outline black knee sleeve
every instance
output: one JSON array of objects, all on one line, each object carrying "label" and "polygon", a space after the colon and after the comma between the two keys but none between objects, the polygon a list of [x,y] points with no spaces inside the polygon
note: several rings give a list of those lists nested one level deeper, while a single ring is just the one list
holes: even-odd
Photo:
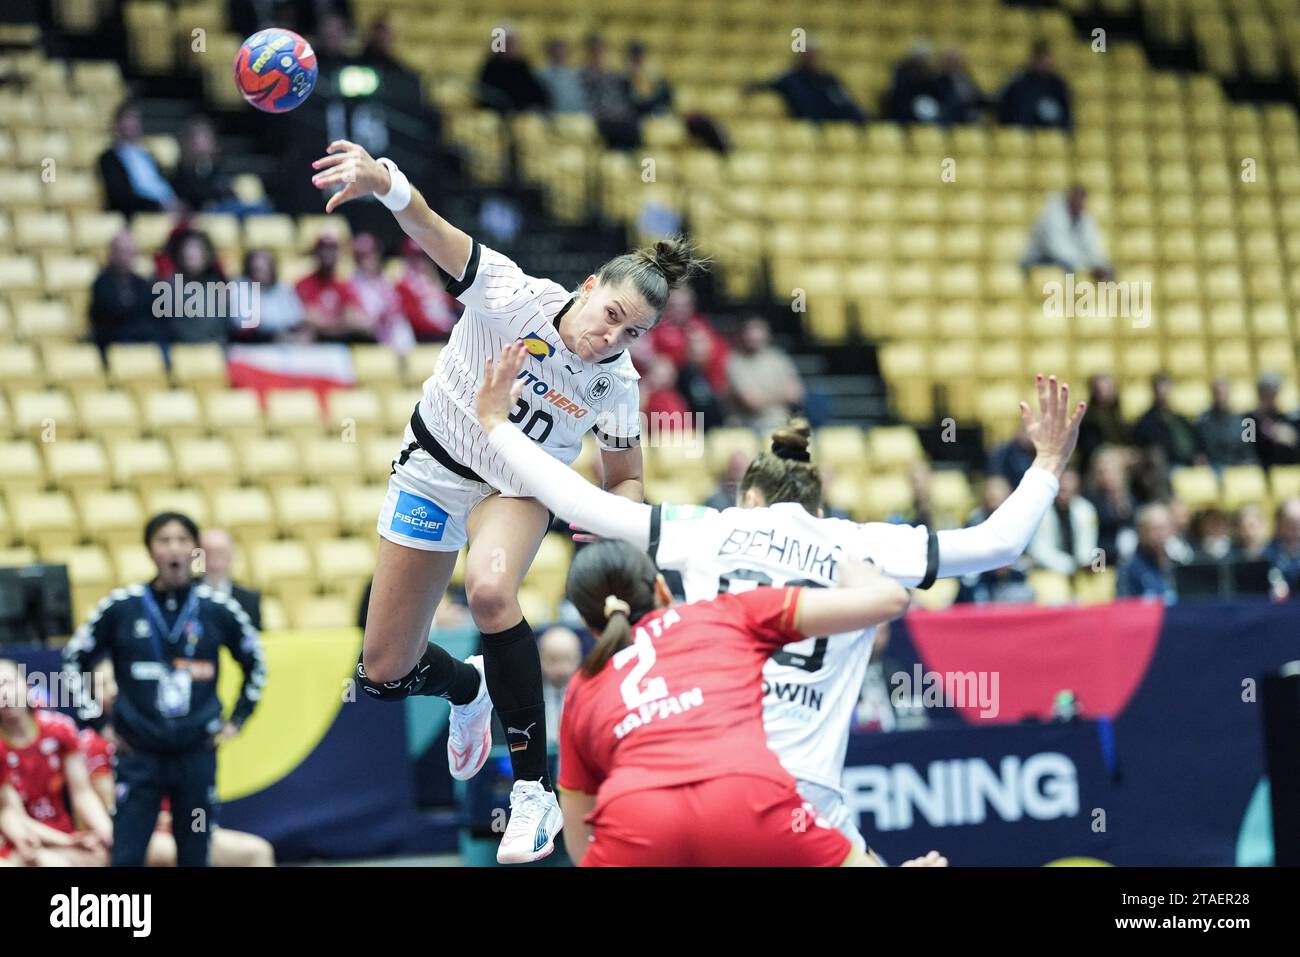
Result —
[{"label": "black knee sleeve", "polygon": [[426,648],[419,662],[402,678],[389,682],[375,682],[366,675],[363,662],[359,659],[356,670],[356,681],[368,696],[380,701],[400,701],[412,695],[437,696],[447,698],[455,705],[471,702],[477,693],[480,680],[479,672],[470,665],[452,658],[446,650],[437,645],[430,644]]}]

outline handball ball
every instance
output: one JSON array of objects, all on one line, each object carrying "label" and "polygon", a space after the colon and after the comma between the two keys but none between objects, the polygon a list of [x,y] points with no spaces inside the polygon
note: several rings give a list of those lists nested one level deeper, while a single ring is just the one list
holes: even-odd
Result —
[{"label": "handball ball", "polygon": [[239,48],[234,65],[234,80],[242,95],[251,105],[265,112],[278,113],[286,112],[300,106],[311,93],[317,80],[318,68],[315,54],[308,42],[298,34],[285,29],[269,28],[251,35]]}]

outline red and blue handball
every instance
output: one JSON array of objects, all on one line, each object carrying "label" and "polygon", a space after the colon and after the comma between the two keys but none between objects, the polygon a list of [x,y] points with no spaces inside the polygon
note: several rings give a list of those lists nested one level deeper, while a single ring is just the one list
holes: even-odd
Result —
[{"label": "red and blue handball", "polygon": [[309,43],[295,32],[278,28],[268,28],[249,36],[240,47],[234,63],[234,80],[241,94],[251,105],[265,112],[282,113],[296,108],[308,98],[317,81],[318,69],[316,56]]}]

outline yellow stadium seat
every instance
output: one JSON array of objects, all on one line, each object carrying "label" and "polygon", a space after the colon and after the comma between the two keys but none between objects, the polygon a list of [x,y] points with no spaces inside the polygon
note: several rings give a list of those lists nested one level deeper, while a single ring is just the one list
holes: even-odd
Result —
[{"label": "yellow stadium seat", "polygon": [[557,605],[564,595],[567,576],[573,553],[572,541],[564,535],[552,532],[544,537],[537,554],[524,579],[524,585],[535,590],[553,604]]},{"label": "yellow stadium seat", "polygon": [[173,441],[176,465],[176,475],[184,484],[198,488],[210,493],[217,489],[233,487],[239,483],[240,471],[234,451],[229,441],[224,438],[209,438],[179,437]]},{"label": "yellow stadium seat", "polygon": [[1215,506],[1219,503],[1219,484],[1213,470],[1207,466],[1189,466],[1173,470],[1171,474],[1171,482],[1174,494],[1189,508],[1193,510]]},{"label": "yellow stadium seat", "polygon": [[244,245],[246,249],[265,248],[279,251],[295,247],[295,224],[291,216],[277,214],[261,214],[247,217],[244,222]]},{"label": "yellow stadium seat", "polygon": [[756,433],[749,429],[725,427],[712,430],[707,436],[709,469],[716,476],[721,476],[726,472],[733,456],[745,459],[748,464],[761,450],[760,440]]},{"label": "yellow stadium seat", "polygon": [[67,493],[59,491],[9,496],[12,524],[20,542],[36,548],[40,551],[54,547],[68,547],[78,543],[81,536],[77,515],[71,499]]},{"label": "yellow stadium seat", "polygon": [[118,580],[113,566],[105,549],[100,544],[68,547],[53,547],[43,550],[42,560],[67,566],[72,593],[74,625],[87,620],[107,593],[125,583]]},{"label": "yellow stadium seat", "polygon": [[201,396],[205,423],[211,431],[231,439],[248,439],[263,434],[263,417],[257,394],[251,390],[232,389],[207,392]]},{"label": "yellow stadium seat", "polygon": [[310,552],[304,542],[290,540],[286,541],[259,541],[252,545],[250,553],[254,587],[277,596],[289,607],[310,596],[315,588],[315,581]]},{"label": "yellow stadium seat", "polygon": [[180,387],[185,387],[200,392],[228,388],[228,379],[225,358],[220,346],[214,343],[202,344],[176,343],[171,348],[171,373],[173,382]]},{"label": "yellow stadium seat", "polygon": [[342,533],[341,515],[335,494],[329,488],[309,485],[281,486],[273,491],[273,496],[279,528],[285,535],[308,541],[339,537]]},{"label": "yellow stadium seat", "polygon": [[74,399],[81,428],[85,434],[107,442],[139,437],[141,432],[141,420],[136,402],[129,393],[120,390],[97,389],[89,391],[78,391]]},{"label": "yellow stadium seat", "polygon": [[240,456],[243,476],[253,485],[273,489],[302,482],[305,478],[303,465],[295,444],[287,438],[263,438],[249,440],[240,444]]},{"label": "yellow stadium seat", "polygon": [[316,215],[299,216],[297,224],[297,243],[295,248],[300,252],[305,253],[311,250],[320,236],[324,234],[331,234],[338,238],[344,244],[352,237],[348,221],[337,216]]},{"label": "yellow stadium seat", "polygon": [[157,570],[151,559],[148,551],[142,543],[138,542],[134,544],[125,544],[109,548],[109,552],[117,580],[122,585],[150,582],[156,575]]},{"label": "yellow stadium seat", "polygon": [[13,441],[0,441],[0,489],[12,503],[15,495],[26,493],[33,494],[42,490],[46,486],[45,468],[35,442],[28,439]]},{"label": "yellow stadium seat", "polygon": [[1073,597],[1070,577],[1058,572],[1040,569],[1029,573],[1027,577],[1030,586],[1034,593],[1036,604],[1046,606],[1064,605],[1070,603]]},{"label": "yellow stadium seat", "polygon": [[[361,443],[344,441],[341,437],[323,437],[312,435],[301,439],[297,444],[301,454],[303,472],[312,482],[323,484],[333,489],[340,489],[357,483],[362,476],[363,461],[360,453]],[[387,462],[397,455],[398,449],[392,448],[387,457],[376,462],[365,462],[372,472],[382,466],[384,476],[388,472]]]},{"label": "yellow stadium seat", "polygon": [[1264,470],[1258,466],[1246,465],[1225,467],[1221,477],[1222,486],[1220,502],[1223,508],[1234,510],[1245,504],[1262,504],[1268,502],[1268,486]]},{"label": "yellow stadium seat", "polygon": [[940,469],[933,472],[931,484],[932,505],[936,513],[949,513],[964,519],[974,506],[974,497],[967,474],[957,469]]},{"label": "yellow stadium seat", "polygon": [[415,390],[403,389],[389,393],[384,402],[384,420],[383,424],[389,431],[402,432],[408,423],[416,406],[421,401],[421,393]]},{"label": "yellow stadium seat", "polygon": [[114,479],[118,485],[129,488],[133,487],[146,490],[168,487],[175,484],[175,467],[171,453],[166,444],[158,439],[123,440],[113,444],[110,448]]},{"label": "yellow stadium seat", "polygon": [[866,520],[881,521],[888,520],[892,515],[905,511],[913,504],[913,495],[911,486],[907,476],[894,472],[866,477],[856,476],[855,480],[862,485],[861,496],[861,507]]},{"label": "yellow stadium seat", "polygon": [[67,215],[62,212],[21,212],[14,216],[14,230],[15,242],[18,247],[25,250],[54,249],[65,249],[71,246],[71,228]]},{"label": "yellow stadium seat", "polygon": [[82,528],[87,538],[102,545],[115,546],[141,542],[146,519],[137,494],[132,490],[118,491],[97,491],[77,492],[76,497],[81,517]]},{"label": "yellow stadium seat", "polygon": [[267,632],[287,630],[290,626],[290,620],[283,604],[278,598],[272,595],[263,595],[261,602],[261,613],[263,629],[263,633]]},{"label": "yellow stadium seat", "polygon": [[109,380],[118,386],[129,389],[137,395],[167,387],[167,374],[161,350],[157,346],[149,344],[113,344],[107,348],[107,361]]},{"label": "yellow stadium seat", "polygon": [[[342,596],[332,595],[310,595],[291,607],[292,612],[286,623],[278,626],[282,628],[291,624],[293,628],[308,631],[322,629],[335,629],[355,626],[357,619],[358,605]],[[268,631],[271,627],[266,616],[265,598],[263,608]]]},{"label": "yellow stadium seat", "polygon": [[370,389],[333,390],[327,396],[325,420],[327,431],[344,436],[362,434],[381,429],[383,417],[378,395]]},{"label": "yellow stadium seat", "polygon": [[11,568],[34,564],[40,562],[40,557],[34,548],[27,546],[10,546],[8,547],[0,547],[0,568]]},{"label": "yellow stadium seat", "polygon": [[52,251],[42,254],[41,260],[45,291],[48,295],[55,296],[73,291],[82,291],[90,289],[98,273],[98,264],[92,256],[70,254],[65,251]]},{"label": "yellow stadium seat", "polygon": [[1273,502],[1279,502],[1287,498],[1300,497],[1300,465],[1274,465],[1269,470],[1269,479]]},{"label": "yellow stadium seat", "polygon": [[819,466],[828,466],[836,470],[859,472],[867,468],[868,460],[862,428],[854,426],[824,426],[815,433],[815,451],[812,462]]},{"label": "yellow stadium seat", "polygon": [[276,528],[273,505],[268,492],[260,488],[230,488],[216,491],[211,495],[213,524],[227,528],[246,549],[254,543],[271,539],[275,536]]},{"label": "yellow stadium seat", "polygon": [[77,210],[72,213],[72,247],[79,252],[100,256],[104,255],[111,240],[127,228],[125,216],[117,211],[108,212],[95,210]]},{"label": "yellow stadium seat", "polygon": [[47,380],[52,387],[63,388],[79,393],[84,390],[103,389],[105,382],[105,374],[100,352],[96,346],[85,343],[47,342],[42,349]]},{"label": "yellow stadium seat", "polygon": [[354,484],[339,494],[340,516],[344,529],[351,534],[361,536],[375,536],[377,521],[387,493],[387,486],[382,484],[362,485]]},{"label": "yellow stadium seat", "polygon": [[1101,568],[1095,571],[1090,568],[1076,572],[1072,580],[1075,597],[1080,605],[1105,604],[1115,600],[1117,572],[1112,568]]},{"label": "yellow stadium seat", "polygon": [[419,388],[433,373],[442,350],[442,344],[425,344],[416,344],[404,357],[403,366],[402,384],[409,388]]},{"label": "yellow stadium seat", "polygon": [[925,457],[915,430],[907,426],[877,426],[869,429],[866,436],[869,458],[873,468],[879,470],[887,470],[903,468]]},{"label": "yellow stadium seat", "polygon": [[44,375],[39,357],[34,347],[28,344],[0,343],[0,387],[10,391],[11,395],[15,392],[39,388],[44,381]]},{"label": "yellow stadium seat", "polygon": [[352,364],[357,384],[382,393],[400,387],[402,376],[401,359],[397,351],[385,345],[355,345],[352,349]]},{"label": "yellow stadium seat", "polygon": [[266,424],[271,430],[287,434],[320,433],[322,426],[321,407],[316,393],[308,389],[273,389],[266,392]]},{"label": "yellow stadium seat", "polygon": [[71,339],[78,335],[83,324],[77,319],[64,301],[48,301],[30,300],[18,303],[14,310],[17,329],[19,337],[32,340],[45,339]]},{"label": "yellow stadium seat", "polygon": [[67,491],[108,487],[111,478],[108,466],[108,459],[99,441],[63,439],[55,442],[44,443],[48,474],[54,484]]},{"label": "yellow stadium seat", "polygon": [[361,594],[373,574],[375,561],[373,548],[370,541],[359,538],[341,538],[316,542],[311,546],[317,578],[327,592],[342,595],[353,608],[357,607]]},{"label": "yellow stadium seat", "polygon": [[172,440],[198,437],[204,430],[200,404],[195,394],[187,390],[152,391],[143,397],[143,413],[145,428],[152,434]]},{"label": "yellow stadium seat", "polygon": [[203,528],[207,527],[210,514],[208,502],[204,495],[195,489],[167,488],[159,488],[145,491],[143,496],[146,512],[150,516],[163,512],[173,511],[187,515]]},{"label": "yellow stadium seat", "polygon": [[645,459],[649,472],[658,478],[677,479],[692,483],[702,483],[707,486],[712,484],[704,454],[703,436],[693,433],[689,440],[667,435],[659,436],[643,436],[643,442],[646,446]]},{"label": "yellow stadium seat", "polygon": [[52,442],[71,437],[77,433],[78,421],[74,407],[68,393],[56,390],[48,390],[40,392],[21,392],[13,395],[13,426],[16,434],[27,436],[45,442]]},{"label": "yellow stadium seat", "polygon": [[1194,380],[1186,382],[1176,382],[1171,390],[1170,405],[1178,413],[1190,419],[1195,420],[1211,405],[1211,391],[1209,383],[1202,380]]}]

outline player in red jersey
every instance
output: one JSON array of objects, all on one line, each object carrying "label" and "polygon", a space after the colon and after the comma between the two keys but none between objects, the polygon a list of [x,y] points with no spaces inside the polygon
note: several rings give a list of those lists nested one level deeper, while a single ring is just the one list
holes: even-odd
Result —
[{"label": "player in red jersey", "polygon": [[561,726],[559,779],[566,846],[574,862],[586,866],[826,866],[875,864],[798,795],[794,780],[768,747],[762,720],[761,670],[778,647],[811,636],[862,629],[897,617],[908,607],[908,591],[867,564],[844,564],[838,589],[766,588],[677,607],[651,558],[624,542],[602,541],[579,551],[570,570],[566,593],[599,640],[568,688]]},{"label": "player in red jersey", "polygon": [[[75,722],[56,712],[29,707],[26,687],[19,668],[11,661],[0,659],[0,831],[25,863],[93,865],[107,863],[106,847],[112,843],[111,821],[92,788],[84,756],[79,749]],[[89,831],[88,835],[77,834],[80,829]]]}]

